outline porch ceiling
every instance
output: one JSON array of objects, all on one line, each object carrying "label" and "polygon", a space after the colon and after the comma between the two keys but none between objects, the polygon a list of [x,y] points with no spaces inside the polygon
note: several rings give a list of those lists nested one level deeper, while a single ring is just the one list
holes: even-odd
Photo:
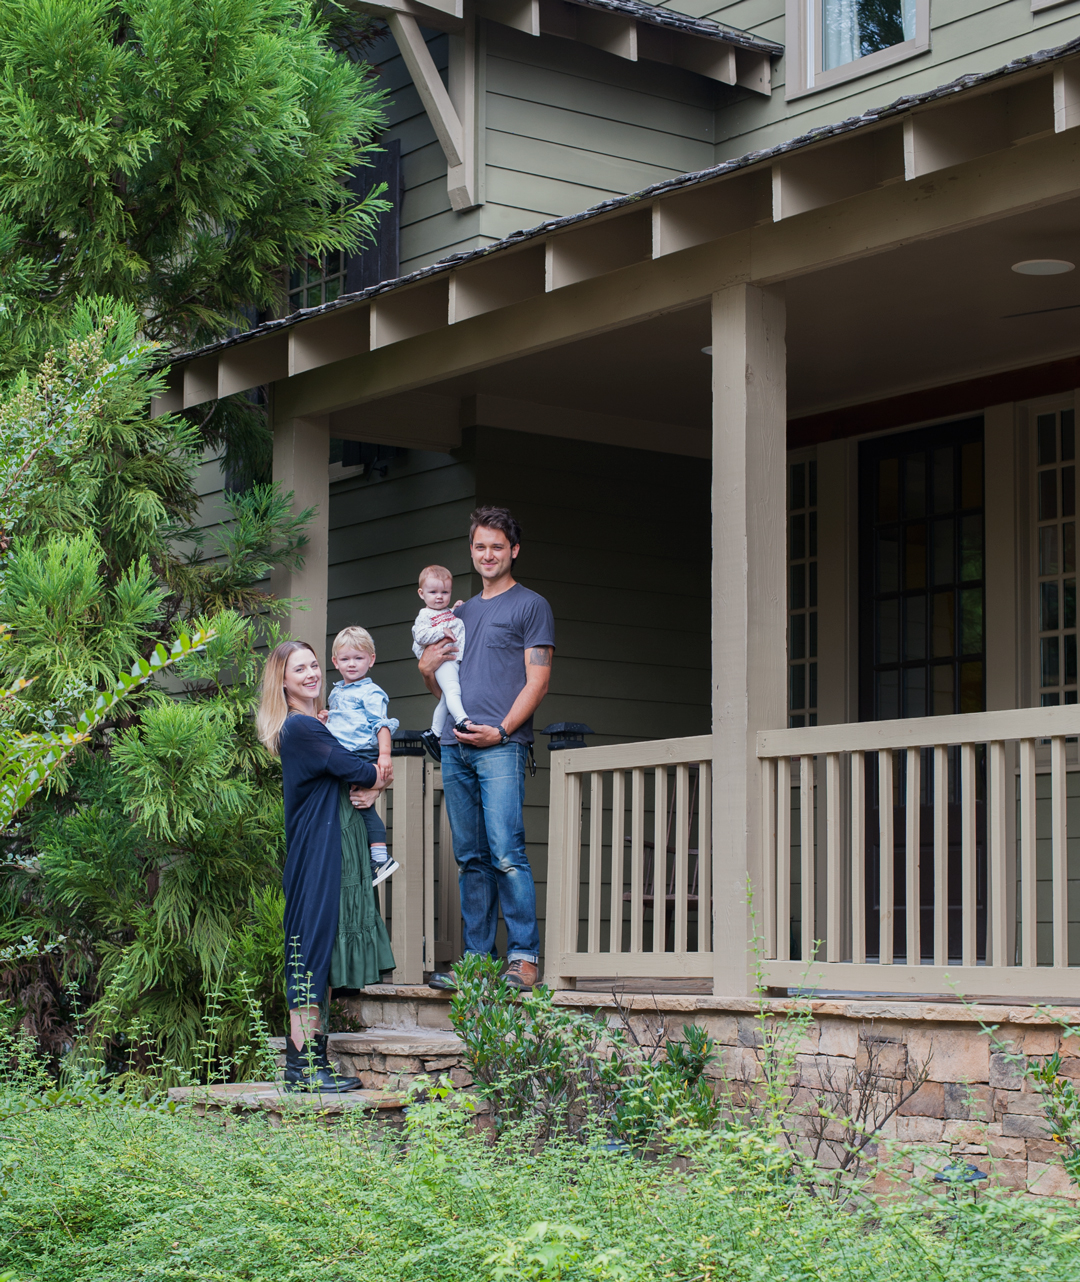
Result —
[{"label": "porch ceiling", "polygon": [[[1028,258],[1058,258],[1080,263],[1080,201],[1068,201],[787,281],[788,411],[791,418],[1080,353],[1080,272],[1034,278],[1011,271],[1011,264]],[[663,425],[708,429],[711,409],[710,363],[700,350],[710,342],[709,308],[699,305],[428,386],[427,392],[451,398],[486,396],[656,423],[658,449],[663,449]]]}]

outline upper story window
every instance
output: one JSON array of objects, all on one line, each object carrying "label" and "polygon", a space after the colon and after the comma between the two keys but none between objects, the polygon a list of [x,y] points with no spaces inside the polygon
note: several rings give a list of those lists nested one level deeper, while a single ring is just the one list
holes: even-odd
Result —
[{"label": "upper story window", "polygon": [[786,94],[789,99],[858,77],[895,62],[927,51],[930,46],[930,0],[787,0],[788,80]]}]

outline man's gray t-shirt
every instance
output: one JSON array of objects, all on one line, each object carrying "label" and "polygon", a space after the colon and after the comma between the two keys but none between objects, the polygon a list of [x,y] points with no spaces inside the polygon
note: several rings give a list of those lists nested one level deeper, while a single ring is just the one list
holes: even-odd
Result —
[{"label": "man's gray t-shirt", "polygon": [[[460,673],[462,704],[474,723],[494,726],[501,724],[526,683],[525,650],[535,646],[554,646],[554,622],[551,607],[543,597],[517,583],[507,591],[487,600],[478,595],[463,603],[455,612],[465,625],[466,640]],[[510,736],[512,742],[530,744],[533,740],[531,717]],[[455,744],[452,724],[448,719],[442,739],[443,744]]]}]

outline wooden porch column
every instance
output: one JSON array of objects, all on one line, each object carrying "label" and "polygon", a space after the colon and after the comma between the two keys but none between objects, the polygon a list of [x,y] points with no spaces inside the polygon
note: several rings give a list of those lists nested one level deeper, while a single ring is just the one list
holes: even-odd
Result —
[{"label": "wooden porch column", "polygon": [[328,417],[289,419],[274,425],[273,479],[284,491],[293,493],[293,512],[312,506],[316,508],[315,516],[307,528],[308,543],[305,549],[303,566],[296,572],[277,567],[271,574],[271,589],[277,597],[300,599],[282,621],[284,633],[289,637],[306,641],[316,648],[321,663],[325,660],[327,621],[329,466],[329,438]]},{"label": "wooden porch column", "polygon": [[760,772],[755,750],[756,731],[786,726],[786,383],[785,310],[782,289],[737,285],[712,295],[713,395],[713,826],[714,994],[726,996],[748,996],[754,982],[747,877],[753,882],[758,933],[762,931],[766,906],[761,902],[762,836]]}]

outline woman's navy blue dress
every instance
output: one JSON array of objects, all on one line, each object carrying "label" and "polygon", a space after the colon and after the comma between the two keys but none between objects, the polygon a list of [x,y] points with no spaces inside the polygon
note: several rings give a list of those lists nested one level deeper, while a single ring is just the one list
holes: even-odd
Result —
[{"label": "woman's navy blue dress", "polygon": [[290,712],[281,732],[279,747],[283,778],[286,860],[283,876],[286,984],[289,1007],[315,1005],[326,1001],[330,964],[338,927],[341,885],[341,835],[339,805],[342,782],[370,787],[378,777],[374,764],[361,762],[341,745],[315,717]]}]

